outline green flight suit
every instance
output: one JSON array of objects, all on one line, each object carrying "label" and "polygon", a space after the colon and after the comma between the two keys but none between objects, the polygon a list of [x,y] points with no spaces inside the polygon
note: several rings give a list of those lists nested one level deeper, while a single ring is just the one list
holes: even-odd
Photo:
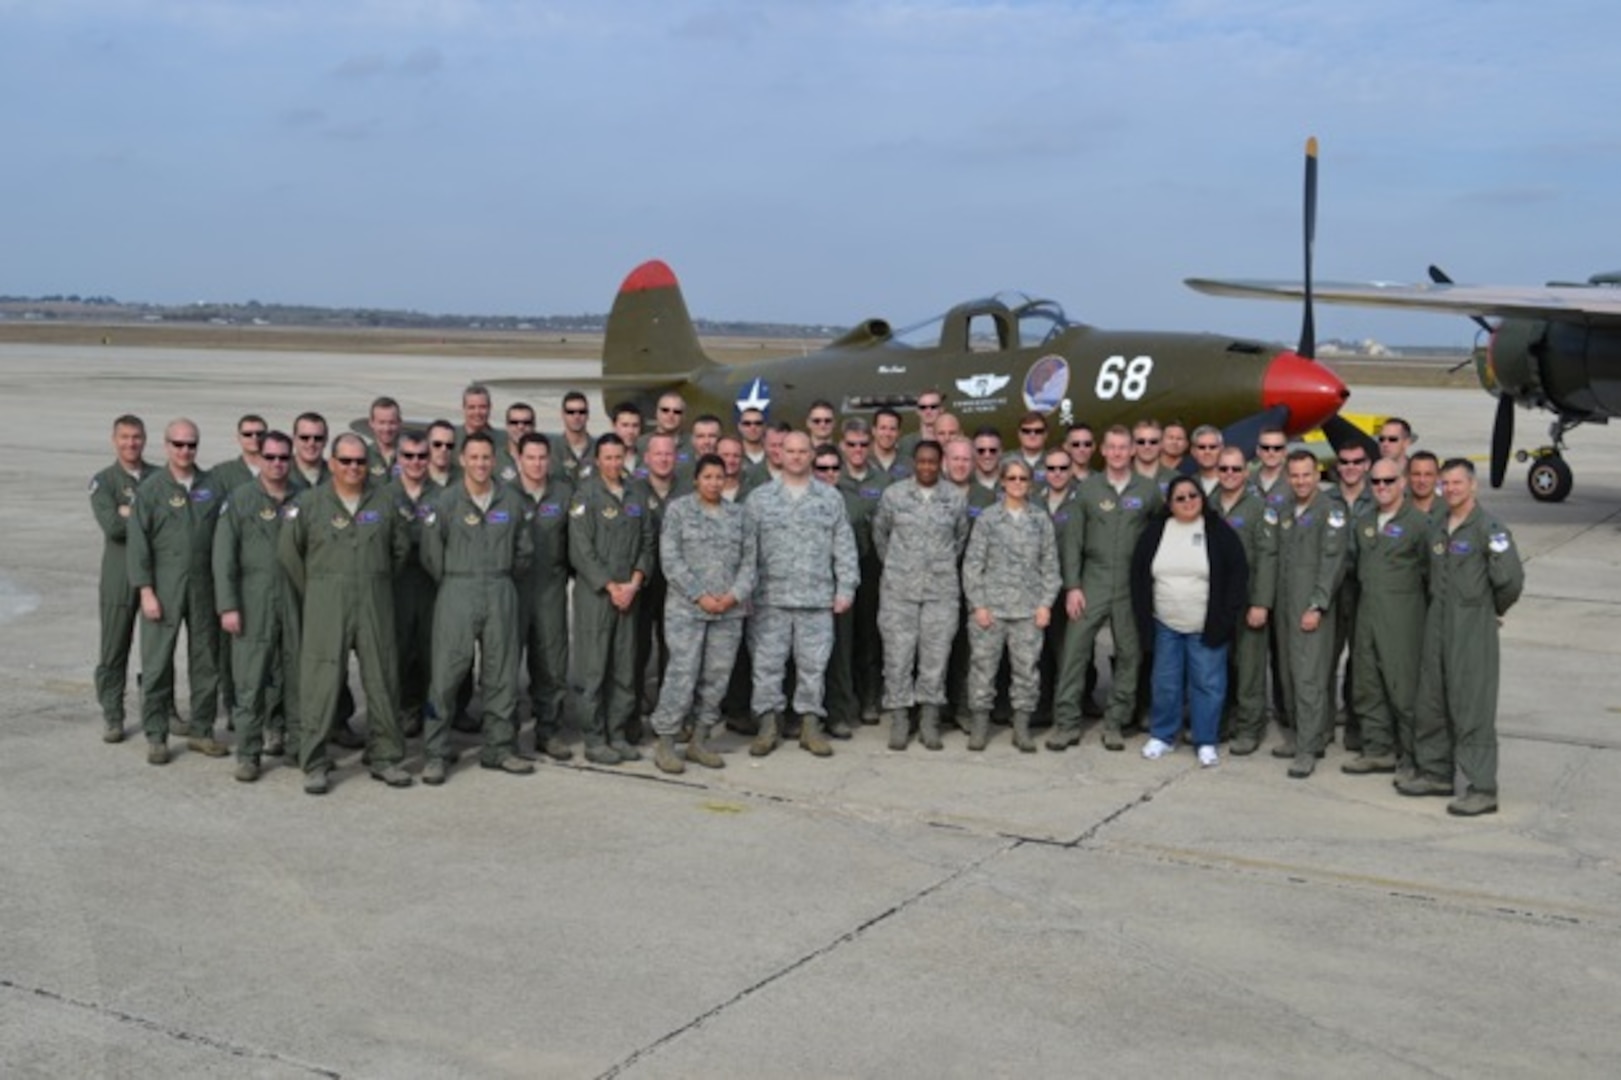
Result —
[{"label": "green flight suit", "polygon": [[623,740],[637,705],[635,681],[635,642],[636,614],[642,601],[640,594],[625,613],[612,606],[605,587],[610,582],[629,582],[636,570],[649,579],[657,556],[657,538],[652,515],[627,479],[620,495],[610,491],[597,474],[580,486],[570,504],[568,534],[569,560],[575,571],[573,638],[576,713],[587,749]]},{"label": "green flight suit", "polygon": [[366,445],[368,485],[377,484],[386,484],[397,477],[399,470],[397,450],[392,458],[386,457],[376,444],[368,441]]},{"label": "green flight suit", "polygon": [[872,520],[883,492],[891,481],[887,474],[870,465],[860,481],[842,470],[836,484],[844,498],[857,549],[860,578],[852,608],[834,617],[835,640],[826,678],[826,703],[829,717],[855,726],[863,714],[876,715],[882,695],[882,648],[877,626],[879,588],[882,565],[872,538]]},{"label": "green flight suit", "polygon": [[1511,532],[1489,512],[1477,505],[1463,522],[1449,531],[1446,520],[1431,534],[1428,606],[1415,721],[1415,764],[1420,774],[1451,783],[1455,764],[1463,773],[1470,791],[1496,796],[1498,751],[1495,725],[1500,673],[1498,620],[1518,599],[1524,587],[1524,570]]},{"label": "green flight suit", "polygon": [[1398,754],[1403,763],[1413,761],[1414,715],[1427,605],[1427,585],[1432,527],[1428,516],[1406,503],[1382,526],[1376,511],[1356,522],[1353,536],[1360,593],[1350,670],[1353,675],[1353,710],[1361,725],[1364,757]]},{"label": "green flight suit", "polygon": [[1114,640],[1113,682],[1103,722],[1105,731],[1118,735],[1134,718],[1142,653],[1131,600],[1130,566],[1137,540],[1149,517],[1164,505],[1161,490],[1157,482],[1133,471],[1123,488],[1117,490],[1104,472],[1092,473],[1077,487],[1068,527],[1060,532],[1060,566],[1065,591],[1058,602],[1065,605],[1069,589],[1082,588],[1087,606],[1079,619],[1071,621],[1066,632],[1053,704],[1054,737],[1079,730],[1082,700],[1097,635],[1108,624]]},{"label": "green flight suit", "polygon": [[[1043,635],[1043,647],[1039,669],[1040,697],[1036,712],[1039,723],[1048,723],[1052,712],[1064,639],[1069,624],[1062,591],[1055,601],[1048,626]],[[1066,535],[1070,528],[1076,505],[1075,498],[1080,483],[1076,481],[1067,487],[1060,502],[1055,506],[1050,501],[1048,489],[1041,490],[1033,501],[1052,519],[1060,560],[1060,575],[1066,581],[1072,579],[1069,569],[1074,569],[1073,580],[1079,580],[1079,567],[1066,569],[1064,561],[1067,548],[1070,558],[1079,558],[1079,545],[1066,545]],[[1093,663],[1088,669],[1083,695],[1090,696],[1096,685],[1096,667]]]},{"label": "green flight suit", "polygon": [[295,496],[312,489],[327,485],[331,478],[330,466],[324,458],[320,461],[316,476],[313,481],[303,473],[295,456],[291,464],[288,475],[288,483]]},{"label": "green flight suit", "polygon": [[137,487],[158,468],[142,461],[136,473],[129,473],[116,461],[89,481],[90,508],[104,538],[98,590],[100,645],[94,676],[95,691],[107,727],[122,729],[125,718],[125,696],[128,662],[135,625],[140,609],[138,593],[130,586],[127,547],[129,517],[119,512],[122,507],[133,509]]},{"label": "green flight suit", "polygon": [[398,667],[392,581],[409,554],[409,533],[401,524],[394,501],[382,487],[364,488],[352,513],[330,483],[302,493],[285,516],[277,552],[295,592],[301,597],[301,642],[299,664],[300,766],[307,773],[329,769],[328,745],[341,689],[345,684],[350,650],[358,656],[362,684],[367,698],[367,739],[370,765],[375,772],[399,764],[404,754],[396,702]]},{"label": "green flight suit", "polygon": [[[1344,507],[1319,491],[1299,513],[1293,502],[1282,511],[1278,537],[1278,600],[1273,612],[1281,638],[1278,658],[1285,695],[1285,710],[1295,723],[1297,754],[1317,754],[1332,740],[1334,725],[1334,604],[1345,569],[1350,523]],[[1313,607],[1322,613],[1317,630],[1309,633],[1300,628],[1302,616]]]},{"label": "green flight suit", "polygon": [[189,488],[175,480],[167,469],[158,469],[137,488],[133,512],[129,520],[127,556],[131,588],[153,587],[163,611],[160,621],[141,620],[142,723],[148,742],[165,742],[174,698],[174,655],[182,625],[187,629],[191,711],[189,730],[192,738],[211,737],[218,710],[218,629],[211,564],[214,535],[223,498],[206,472],[198,470]]},{"label": "green flight suit", "polygon": [[432,512],[434,499],[443,488],[425,476],[419,496],[412,498],[399,477],[390,481],[384,490],[394,499],[396,513],[409,536],[408,554],[405,563],[395,577],[393,587],[399,684],[398,707],[403,729],[414,729],[421,720],[428,694],[431,667],[433,616],[437,586],[420,561],[420,539],[423,520]]},{"label": "green flight suit", "polygon": [[251,480],[230,491],[215,533],[212,563],[217,613],[239,612],[242,633],[228,636],[234,686],[232,712],[239,760],[257,762],[262,753],[265,731],[276,727],[272,709],[280,704],[283,727],[295,748],[300,728],[297,717],[299,624],[294,593],[278,558],[279,534],[293,497],[278,498],[265,491],[258,480]]},{"label": "green flight suit", "polygon": [[520,485],[513,488],[524,500],[534,554],[527,570],[518,580],[522,645],[525,649],[535,745],[542,748],[549,738],[562,736],[569,655],[568,624],[568,586],[571,573],[568,549],[568,513],[575,486],[566,479],[551,475],[543,491],[528,493]]},{"label": "green flight suit", "polygon": [[1269,650],[1269,626],[1253,629],[1247,624],[1248,607],[1260,607],[1271,611],[1276,604],[1278,519],[1258,494],[1245,488],[1239,500],[1229,508],[1224,507],[1221,490],[1211,499],[1211,504],[1238,535],[1243,546],[1249,571],[1248,605],[1240,615],[1230,656],[1229,705],[1225,726],[1235,738],[1246,737],[1260,743],[1266,728],[1266,679]]},{"label": "green flight suit", "polygon": [[[1346,715],[1346,738],[1352,747],[1360,733],[1360,718],[1354,707],[1355,652],[1354,642],[1361,588],[1357,564],[1357,549],[1354,539],[1347,538],[1346,568],[1334,607],[1334,665],[1338,670],[1340,658],[1344,657],[1346,661],[1339,699]],[[1348,504],[1338,486],[1331,487],[1327,492],[1329,499],[1347,511],[1349,524],[1354,531],[1360,529],[1377,508],[1370,486],[1366,484],[1355,500]]]},{"label": "green flight suit", "polygon": [[436,495],[431,513],[421,522],[421,564],[438,584],[433,620],[433,643],[429,699],[425,717],[425,754],[428,760],[447,759],[449,724],[455,715],[458,688],[471,671],[476,644],[479,656],[483,724],[482,764],[496,766],[515,753],[515,723],[519,684],[519,603],[516,578],[527,571],[534,549],[524,499],[509,487],[496,481],[491,487],[487,508],[481,508],[462,482]]},{"label": "green flight suit", "polygon": [[[217,663],[222,700],[234,727],[237,695],[235,685],[233,656],[235,647],[231,636],[222,629],[219,634]],[[238,455],[209,469],[210,478],[222,498],[227,498],[242,485],[256,479],[256,474],[242,456]]]}]

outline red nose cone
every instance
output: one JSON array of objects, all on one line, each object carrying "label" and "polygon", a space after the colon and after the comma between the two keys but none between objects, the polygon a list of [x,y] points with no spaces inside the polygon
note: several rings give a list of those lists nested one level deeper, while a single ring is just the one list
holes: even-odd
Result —
[{"label": "red nose cone", "polygon": [[1283,404],[1289,409],[1288,434],[1299,434],[1312,430],[1337,413],[1350,392],[1332,371],[1312,360],[1304,358],[1291,351],[1285,351],[1276,355],[1265,372],[1262,383],[1263,410]]}]

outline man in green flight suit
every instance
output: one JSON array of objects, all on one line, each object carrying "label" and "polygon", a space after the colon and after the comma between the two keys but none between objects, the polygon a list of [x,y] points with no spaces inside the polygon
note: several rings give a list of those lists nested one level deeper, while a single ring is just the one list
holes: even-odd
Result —
[{"label": "man in green flight suit", "polygon": [[90,480],[89,493],[92,512],[104,538],[99,584],[100,650],[93,680],[104,721],[103,740],[112,744],[124,739],[125,701],[128,662],[138,605],[136,590],[130,584],[127,549],[128,527],[139,485],[158,469],[143,459],[147,433],[142,419],[127,413],[116,418],[111,429],[116,460]]},{"label": "man in green flight suit", "polygon": [[1353,709],[1361,724],[1362,747],[1358,757],[1342,765],[1342,771],[1349,774],[1391,773],[1400,768],[1411,775],[1413,758],[1414,714],[1427,603],[1427,583],[1431,524],[1428,515],[1406,501],[1403,466],[1389,458],[1381,458],[1370,467],[1368,484],[1374,501],[1374,512],[1355,522],[1353,535],[1360,589],[1352,649]]},{"label": "man in green flight suit", "polygon": [[409,534],[399,519],[394,499],[383,485],[368,486],[366,443],[356,434],[343,433],[332,443],[332,480],[305,492],[288,512],[280,534],[278,555],[296,592],[302,597],[302,637],[299,661],[300,760],[306,793],[319,796],[329,791],[331,761],[328,750],[339,692],[345,680],[349,651],[357,653],[367,704],[368,756],[372,777],[397,788],[413,783],[401,765],[403,746],[395,698],[398,675],[392,581],[409,553]]},{"label": "man in green flight suit", "polygon": [[[258,475],[228,492],[214,539],[213,566],[215,597],[221,628],[230,640],[229,658],[234,670],[233,720],[237,739],[237,781],[257,781],[263,752],[280,757],[289,729],[295,746],[297,739],[297,678],[298,622],[294,596],[278,557],[279,535],[292,494],[288,480],[293,440],[283,432],[267,432],[262,441]],[[280,699],[282,730],[267,731],[273,724],[271,708]]]},{"label": "man in green flight suit", "polygon": [[1416,713],[1415,777],[1396,786],[1403,795],[1452,795],[1455,766],[1462,771],[1468,790],[1447,804],[1449,815],[1468,816],[1496,813],[1498,749],[1495,725],[1500,673],[1499,630],[1501,619],[1518,599],[1524,586],[1524,571],[1511,532],[1476,501],[1477,481],[1472,462],[1456,457],[1442,464],[1441,491],[1449,513],[1431,536],[1428,609]]},{"label": "man in green flight suit", "polygon": [[623,473],[626,445],[618,435],[608,433],[597,441],[597,473],[579,486],[569,507],[569,558],[576,575],[573,642],[575,671],[573,689],[588,762],[608,765],[640,760],[640,752],[626,739],[626,730],[638,703],[634,684],[636,616],[641,592],[657,556],[657,536],[653,529],[652,515],[628,485]]},{"label": "man in green flight suit", "polygon": [[516,489],[493,481],[496,456],[494,440],[484,432],[466,434],[460,454],[463,478],[433,499],[433,512],[423,521],[420,540],[422,565],[438,584],[433,623],[432,673],[425,722],[424,784],[439,785],[446,779],[449,723],[455,713],[458,688],[472,669],[475,645],[480,657],[483,744],[479,766],[512,774],[532,774],[534,763],[516,754],[515,721],[518,694],[519,606],[516,578],[527,571],[534,550],[524,501]]},{"label": "man in green flight suit", "polygon": [[1106,624],[1114,637],[1113,683],[1103,719],[1101,741],[1106,750],[1124,750],[1123,728],[1135,718],[1141,652],[1130,593],[1130,565],[1137,540],[1148,518],[1163,505],[1161,488],[1152,477],[1138,473],[1133,466],[1133,435],[1120,425],[1106,431],[1101,442],[1105,468],[1088,476],[1077,489],[1068,528],[1060,533],[1060,562],[1064,583],[1063,603],[1069,623],[1065,636],[1053,706],[1053,728],[1044,744],[1048,750],[1061,751],[1079,742],[1082,701],[1097,635]]},{"label": "man in green flight suit", "polygon": [[1255,753],[1264,737],[1266,725],[1266,675],[1269,647],[1269,621],[1276,597],[1278,516],[1248,484],[1248,468],[1242,448],[1227,445],[1216,456],[1217,492],[1211,497],[1215,509],[1241,539],[1249,569],[1249,602],[1239,619],[1230,660],[1228,723],[1233,740],[1229,751],[1237,757]]},{"label": "man in green flight suit", "polygon": [[553,469],[550,438],[538,432],[523,436],[519,449],[519,482],[515,487],[524,500],[534,553],[528,570],[519,579],[520,637],[526,655],[535,750],[561,762],[571,759],[574,754],[563,731],[564,707],[569,652],[568,629],[568,585],[571,571],[568,559],[568,512],[574,489],[569,472]]},{"label": "man in green flight suit", "polygon": [[214,534],[222,501],[207,473],[196,468],[198,429],[190,420],[176,419],[165,428],[166,467],[152,474],[138,487],[128,530],[129,583],[139,592],[142,615],[142,725],[149,743],[148,762],[159,766],[170,761],[167,747],[168,717],[173,705],[175,680],[174,655],[182,625],[187,632],[191,711],[187,748],[212,757],[224,756],[229,750],[213,738],[219,691],[217,664],[219,626],[215,608],[211,560]]},{"label": "man in green flight suit", "polygon": [[1278,658],[1287,714],[1295,721],[1294,735],[1272,750],[1273,756],[1292,759],[1287,774],[1294,779],[1309,778],[1333,733],[1334,715],[1333,623],[1328,620],[1344,572],[1349,526],[1348,512],[1319,489],[1317,461],[1309,450],[1295,450],[1287,456],[1286,474],[1294,500],[1280,515],[1278,546],[1278,595],[1274,613],[1282,637]]}]

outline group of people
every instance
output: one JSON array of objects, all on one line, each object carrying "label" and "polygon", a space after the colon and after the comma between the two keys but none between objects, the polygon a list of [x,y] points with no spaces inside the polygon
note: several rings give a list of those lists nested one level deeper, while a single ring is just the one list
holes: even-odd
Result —
[{"label": "group of people", "polygon": [[[124,739],[127,660],[139,621],[141,722],[151,764],[167,763],[171,730],[210,757],[232,752],[216,735],[219,701],[227,702],[240,781],[257,780],[264,756],[296,759],[312,795],[329,790],[333,745],[360,749],[374,779],[407,787],[406,740],[422,738],[422,782],[443,784],[456,760],[451,730],[481,734],[479,765],[512,774],[534,771],[517,738],[526,695],[536,753],[570,759],[569,705],[588,761],[606,766],[641,759],[645,717],[660,771],[725,765],[710,741],[722,722],[751,735],[749,754],[763,758],[789,737],[819,757],[864,724],[885,724],[889,749],[943,748],[949,722],[966,732],[969,751],[985,750],[1003,718],[1019,751],[1075,746],[1088,716],[1100,719],[1100,744],[1115,752],[1146,718],[1145,758],[1163,758],[1187,738],[1204,766],[1258,751],[1274,721],[1290,777],[1309,778],[1342,722],[1349,774],[1390,774],[1402,795],[1447,795],[1451,814],[1469,816],[1496,810],[1497,625],[1524,585],[1511,532],[1478,503],[1473,465],[1413,449],[1410,425],[1391,418],[1374,439],[1338,447],[1331,479],[1278,428],[1261,431],[1252,461],[1217,428],[1147,420],[1098,432],[1080,422],[1055,435],[1039,411],[1023,416],[1013,448],[990,426],[966,433],[935,390],[917,395],[915,431],[892,409],[841,419],[831,402],[817,401],[798,425],[741,407],[730,427],[714,414],[688,420],[679,394],[662,395],[650,419],[633,403],[614,407],[609,430],[592,435],[586,396],[566,394],[557,435],[539,433],[534,408],[514,402],[496,431],[487,388],[465,389],[460,418],[408,431],[393,398],[371,403],[368,440],[305,412],[283,433],[252,413],[237,422],[238,455],[207,471],[198,467],[198,426],[182,418],[166,425],[162,465],[146,462],[144,422],[128,414],[113,422],[114,463],[91,480],[90,503],[104,534],[97,688],[109,743]],[[174,656],[185,629],[192,706],[184,723],[175,712]],[[350,653],[366,695],[365,735],[351,728]],[[1097,648],[1106,630],[1112,643],[1108,700],[1097,701]]]}]

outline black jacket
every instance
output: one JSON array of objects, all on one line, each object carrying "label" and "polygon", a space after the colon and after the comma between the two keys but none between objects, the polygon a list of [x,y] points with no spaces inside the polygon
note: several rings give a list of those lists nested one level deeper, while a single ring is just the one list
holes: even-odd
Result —
[{"label": "black jacket", "polygon": [[[1205,547],[1210,569],[1210,587],[1206,618],[1201,640],[1206,647],[1218,648],[1229,644],[1234,638],[1237,622],[1248,606],[1248,567],[1241,540],[1229,525],[1208,508],[1204,514],[1207,541]],[[1152,564],[1163,536],[1167,514],[1155,515],[1144,528],[1134,551],[1131,568],[1132,603],[1141,642],[1146,646],[1153,642],[1153,586]]]}]

